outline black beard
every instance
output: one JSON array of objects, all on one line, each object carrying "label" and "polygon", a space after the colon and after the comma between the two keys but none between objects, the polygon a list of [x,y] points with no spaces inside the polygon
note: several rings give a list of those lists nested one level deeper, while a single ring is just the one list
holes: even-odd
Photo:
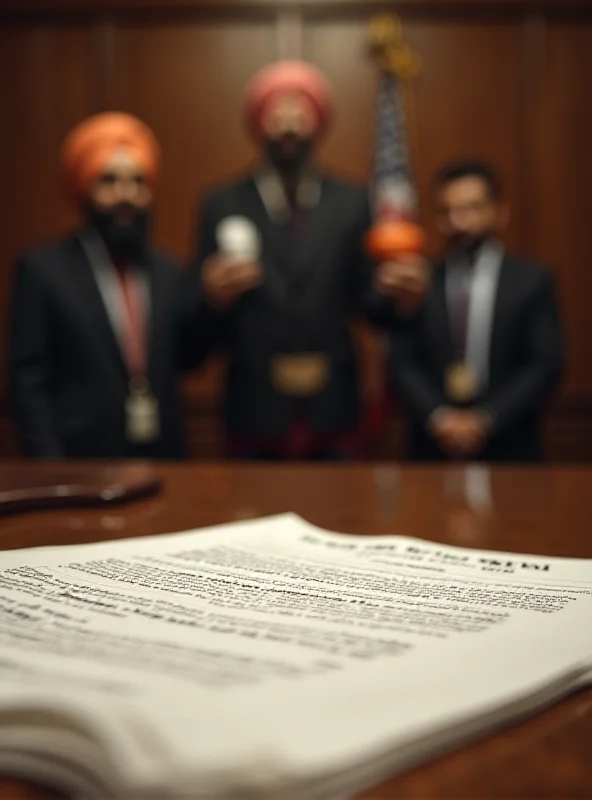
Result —
[{"label": "black beard", "polygon": [[118,260],[141,262],[145,259],[147,252],[151,218],[147,211],[134,211],[134,215],[129,222],[123,223],[117,222],[117,216],[120,210],[103,211],[91,206],[87,211],[88,222],[100,235],[113,259]]},{"label": "black beard", "polygon": [[491,236],[493,234],[485,233],[478,236],[469,236],[462,234],[458,234],[452,237],[451,242],[452,248],[458,252],[466,254],[471,258],[475,257],[480,249]]},{"label": "black beard", "polygon": [[286,174],[297,172],[302,169],[309,158],[313,143],[310,139],[301,138],[292,134],[287,134],[277,139],[269,139],[266,143],[266,150],[267,156],[272,165],[280,172]]}]

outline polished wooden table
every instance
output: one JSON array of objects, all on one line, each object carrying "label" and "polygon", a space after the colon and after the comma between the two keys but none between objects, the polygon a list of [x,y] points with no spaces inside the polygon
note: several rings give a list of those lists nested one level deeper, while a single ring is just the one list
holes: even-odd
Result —
[{"label": "polished wooden table", "polygon": [[[197,464],[157,467],[165,482],[161,494],[126,505],[14,514],[0,518],[0,549],[74,543],[162,533],[289,511],[296,512],[314,524],[337,531],[372,534],[405,534],[463,546],[560,556],[592,557],[592,469],[563,467],[544,468],[428,467],[401,467],[385,465],[292,466],[276,465]],[[592,690],[582,692],[530,720],[407,773],[364,795],[366,800],[446,798],[457,800],[539,798],[592,798]],[[0,798],[57,797],[48,792],[0,780]],[[31,470],[27,465],[0,464],[0,488]],[[42,468],[49,481],[60,467],[48,464]]]}]

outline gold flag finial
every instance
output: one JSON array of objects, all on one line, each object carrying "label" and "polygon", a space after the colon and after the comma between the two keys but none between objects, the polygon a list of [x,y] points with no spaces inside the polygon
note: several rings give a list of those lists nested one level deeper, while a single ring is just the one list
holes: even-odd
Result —
[{"label": "gold flag finial", "polygon": [[370,24],[370,48],[380,67],[384,71],[392,74],[401,79],[410,79],[416,76],[420,70],[420,63],[418,59],[404,40],[402,23],[399,15],[380,15],[372,18]]}]

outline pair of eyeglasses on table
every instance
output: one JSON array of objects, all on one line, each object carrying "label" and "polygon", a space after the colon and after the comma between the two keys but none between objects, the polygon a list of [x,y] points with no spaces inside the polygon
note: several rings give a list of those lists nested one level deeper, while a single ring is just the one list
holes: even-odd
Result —
[{"label": "pair of eyeglasses on table", "polygon": [[[481,465],[421,466],[364,463],[339,465],[208,463],[174,465],[46,463],[0,462],[0,502],[7,503],[0,517],[0,550],[80,543],[167,533],[292,511],[320,528],[352,534],[400,534],[464,547],[567,557],[592,558],[592,469],[577,466],[489,467]],[[586,689],[528,719],[400,775],[363,795],[366,800],[445,798],[472,800],[476,798],[592,798],[592,691]],[[0,797],[9,800],[60,800],[65,797],[50,786],[34,785],[7,775],[0,777]]]}]

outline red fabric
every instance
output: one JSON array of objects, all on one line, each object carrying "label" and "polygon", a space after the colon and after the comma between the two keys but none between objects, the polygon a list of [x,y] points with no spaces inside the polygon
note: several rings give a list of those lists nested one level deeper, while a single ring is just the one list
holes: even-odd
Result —
[{"label": "red fabric", "polygon": [[385,426],[391,410],[391,399],[386,388],[380,397],[368,404],[364,411],[360,433],[361,449],[364,451],[372,444],[376,441],[381,434]]},{"label": "red fabric", "polygon": [[359,456],[359,436],[357,431],[350,431],[327,434],[314,431],[304,419],[296,418],[290,427],[281,437],[260,437],[244,435],[230,437],[230,451],[231,455],[238,458],[243,457],[256,456],[294,460],[308,459],[316,456],[329,455],[345,458],[355,458]]},{"label": "red fabric", "polygon": [[124,341],[124,355],[129,374],[133,377],[145,376],[147,367],[146,319],[140,290],[134,275],[127,265],[117,263],[116,268],[120,281],[126,314]]},{"label": "red fabric", "polygon": [[326,126],[332,113],[333,103],[332,91],[324,75],[314,65],[299,61],[278,61],[260,70],[250,81],[245,94],[245,112],[248,126],[252,133],[257,134],[260,130],[261,120],[270,103],[283,94],[296,92],[302,94],[307,98],[315,112],[319,131]]},{"label": "red fabric", "polygon": [[260,437],[244,435],[230,437],[229,444],[230,454],[236,458],[256,456],[293,460],[308,459],[324,455],[347,459],[354,459],[363,457],[368,447],[382,433],[389,411],[390,403],[387,394],[367,406],[363,415],[362,422],[358,429],[333,433],[323,433],[314,431],[306,421],[296,417],[291,426],[281,437]]}]

